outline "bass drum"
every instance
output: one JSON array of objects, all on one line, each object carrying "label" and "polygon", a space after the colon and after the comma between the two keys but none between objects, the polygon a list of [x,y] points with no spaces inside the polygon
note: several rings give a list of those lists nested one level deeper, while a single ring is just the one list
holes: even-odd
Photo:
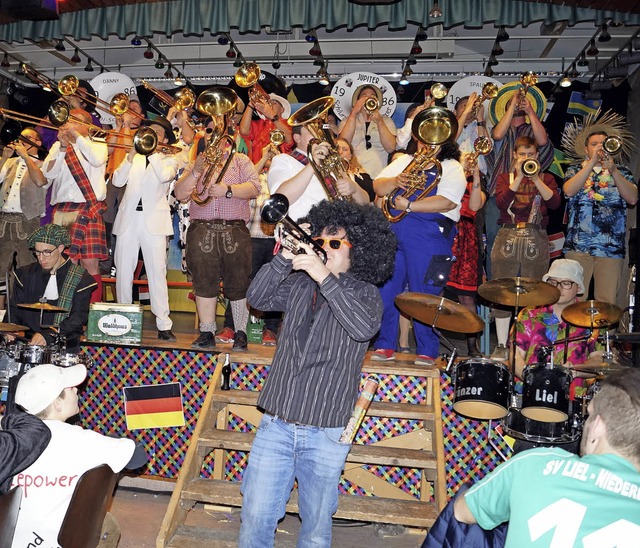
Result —
[{"label": "bass drum", "polygon": [[534,443],[540,443],[559,444],[572,443],[578,440],[581,435],[581,428],[576,428],[573,421],[568,420],[560,422],[544,422],[527,418],[517,409],[512,408],[507,416],[503,419],[502,424],[504,433],[514,438]]},{"label": "bass drum", "polygon": [[453,409],[460,414],[477,420],[494,420],[503,418],[507,415],[510,395],[511,375],[506,366],[501,363],[484,358],[475,358],[458,363],[455,368],[453,377],[454,395]]},{"label": "bass drum", "polygon": [[562,367],[549,367],[534,365],[525,368],[523,376],[523,386],[522,415],[526,417],[537,421],[555,423],[566,421],[569,417],[569,391],[572,377],[569,371]]}]

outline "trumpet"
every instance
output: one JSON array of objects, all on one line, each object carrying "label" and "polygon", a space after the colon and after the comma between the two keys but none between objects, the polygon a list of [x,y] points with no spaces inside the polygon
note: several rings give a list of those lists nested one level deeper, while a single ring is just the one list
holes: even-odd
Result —
[{"label": "trumpet", "polygon": [[602,149],[598,152],[600,160],[600,162],[604,161],[608,159],[612,156],[617,155],[621,151],[623,143],[621,137],[614,135],[605,138],[602,145]]},{"label": "trumpet", "polygon": [[[335,103],[334,97],[326,96],[315,100],[302,107],[288,119],[288,124],[293,127],[298,126],[304,126],[313,136],[307,147],[307,155],[317,177],[324,189],[330,201],[350,198],[340,194],[336,186],[337,179],[348,178],[348,164],[338,153],[333,134],[327,123],[327,113]],[[325,141],[329,146],[329,152],[319,165],[313,158],[312,151],[314,145]]]},{"label": "trumpet", "polygon": [[498,92],[498,86],[492,82],[486,82],[482,88],[482,92],[481,96],[477,97],[474,102],[470,115],[474,119],[476,118],[479,110],[482,106],[485,100],[492,99],[496,97]]},{"label": "trumpet", "polygon": [[299,244],[304,243],[310,245],[315,253],[326,263],[327,257],[325,250],[295,222],[287,215],[289,207],[289,201],[285,195],[276,193],[266,200],[261,209],[261,219],[265,222],[271,224],[276,224],[274,234],[284,248],[296,255],[302,254],[306,254],[306,250]]},{"label": "trumpet", "polygon": [[[196,101],[195,106],[199,112],[212,118],[215,125],[211,134],[210,141],[203,153],[207,168],[192,191],[190,199],[198,205],[207,205],[214,197],[208,194],[208,190],[211,184],[218,184],[224,176],[231,162],[236,151],[236,142],[227,132],[229,121],[235,110],[238,97],[232,89],[221,86],[215,86],[202,92]],[[224,161],[225,141],[230,147],[226,161]],[[213,175],[218,169],[220,170],[214,182]],[[197,190],[200,185],[201,191]]]},{"label": "trumpet", "polygon": [[525,160],[522,164],[521,168],[523,173],[526,177],[531,178],[535,176],[540,172],[541,168],[539,161],[535,159],[532,158]]},{"label": "trumpet", "polygon": [[278,129],[272,129],[269,134],[270,146],[268,153],[270,160],[278,151],[278,147],[285,142],[285,135],[283,131]]},{"label": "trumpet", "polygon": [[378,97],[371,97],[367,99],[366,100],[363,105],[364,110],[370,115],[371,115],[378,110],[379,110],[380,106],[379,102],[377,98]]},{"label": "trumpet", "polygon": [[522,73],[520,78],[520,82],[522,87],[519,89],[520,101],[524,100],[528,92],[529,87],[535,86],[538,82],[538,75],[531,71]]},{"label": "trumpet", "polygon": [[475,168],[477,164],[479,156],[488,154],[493,149],[493,143],[491,139],[487,137],[478,137],[474,142],[474,151],[467,156],[465,164],[465,171],[470,171]]},{"label": "trumpet", "polygon": [[258,83],[261,73],[259,66],[254,62],[249,62],[242,65],[238,70],[234,78],[237,85],[244,88],[249,88],[248,92],[250,100],[254,103],[264,103],[272,106],[272,100],[263,88]]},{"label": "trumpet", "polygon": [[[438,184],[442,175],[442,167],[436,156],[439,151],[439,147],[454,138],[457,132],[458,123],[454,114],[446,108],[434,106],[422,111],[415,117],[412,126],[412,136],[426,146],[417,153],[402,173],[409,176],[409,183],[407,189],[397,188],[383,198],[381,208],[386,218],[391,222],[397,222],[405,216],[408,212],[402,211],[395,216],[391,211],[398,196],[402,196],[413,202],[428,196]],[[430,185],[425,187],[426,179],[423,172],[432,165],[436,171],[436,176]]]},{"label": "trumpet", "polygon": [[448,90],[444,84],[440,83],[435,83],[430,87],[430,92],[432,97],[437,100],[443,99],[447,94]]}]

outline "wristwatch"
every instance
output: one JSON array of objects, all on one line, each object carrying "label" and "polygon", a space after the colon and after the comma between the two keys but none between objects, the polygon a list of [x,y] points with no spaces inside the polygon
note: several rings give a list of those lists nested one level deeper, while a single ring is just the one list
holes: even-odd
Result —
[{"label": "wristwatch", "polygon": [[412,212],[411,207],[411,203],[410,201],[405,210],[406,213],[410,213]]},{"label": "wristwatch", "polygon": [[477,122],[477,126],[480,127],[486,127],[486,122],[482,121],[478,121],[480,122]]},{"label": "wristwatch", "polygon": [[227,185],[227,190],[225,194],[225,198],[229,199],[233,197],[233,193],[230,185]]},{"label": "wristwatch", "polygon": [[276,122],[280,119],[280,116],[277,114],[275,114],[273,118],[270,120],[275,123]]}]

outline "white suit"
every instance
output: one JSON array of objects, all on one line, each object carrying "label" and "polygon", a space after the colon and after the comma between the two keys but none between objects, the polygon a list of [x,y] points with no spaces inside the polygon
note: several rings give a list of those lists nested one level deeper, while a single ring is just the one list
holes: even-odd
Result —
[{"label": "white suit", "polygon": [[[133,277],[137,263],[139,250],[141,249],[148,279],[151,305],[151,309],[156,318],[157,330],[170,330],[173,324],[169,316],[168,290],[166,277],[167,265],[166,238],[173,234],[173,229],[169,204],[167,198],[170,183],[177,173],[179,161],[178,156],[155,153],[147,157],[136,153],[131,163],[126,157],[113,173],[112,184],[117,187],[127,186],[113,225],[113,234],[117,236],[114,259],[117,270],[116,289],[119,303],[132,303]],[[142,210],[138,207],[141,202]]]}]

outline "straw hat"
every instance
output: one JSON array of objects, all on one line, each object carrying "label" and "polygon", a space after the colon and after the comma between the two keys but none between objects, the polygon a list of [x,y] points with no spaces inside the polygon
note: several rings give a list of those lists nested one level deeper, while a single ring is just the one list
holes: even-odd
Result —
[{"label": "straw hat", "polygon": [[355,105],[355,104],[359,98],[361,91],[365,88],[370,88],[374,90],[378,101],[378,104],[381,105],[383,104],[383,94],[380,88],[375,85],[370,83],[366,83],[356,88],[352,96],[351,107],[352,109]]},{"label": "straw hat", "polygon": [[[489,104],[489,119],[492,125],[497,124],[503,117],[506,111],[509,102],[515,93],[516,93],[522,88],[522,84],[518,81],[513,81],[506,84],[499,88],[497,95]],[[540,89],[536,86],[530,86],[527,91],[527,98],[531,104],[537,117],[542,121],[546,110],[546,98]]]}]

